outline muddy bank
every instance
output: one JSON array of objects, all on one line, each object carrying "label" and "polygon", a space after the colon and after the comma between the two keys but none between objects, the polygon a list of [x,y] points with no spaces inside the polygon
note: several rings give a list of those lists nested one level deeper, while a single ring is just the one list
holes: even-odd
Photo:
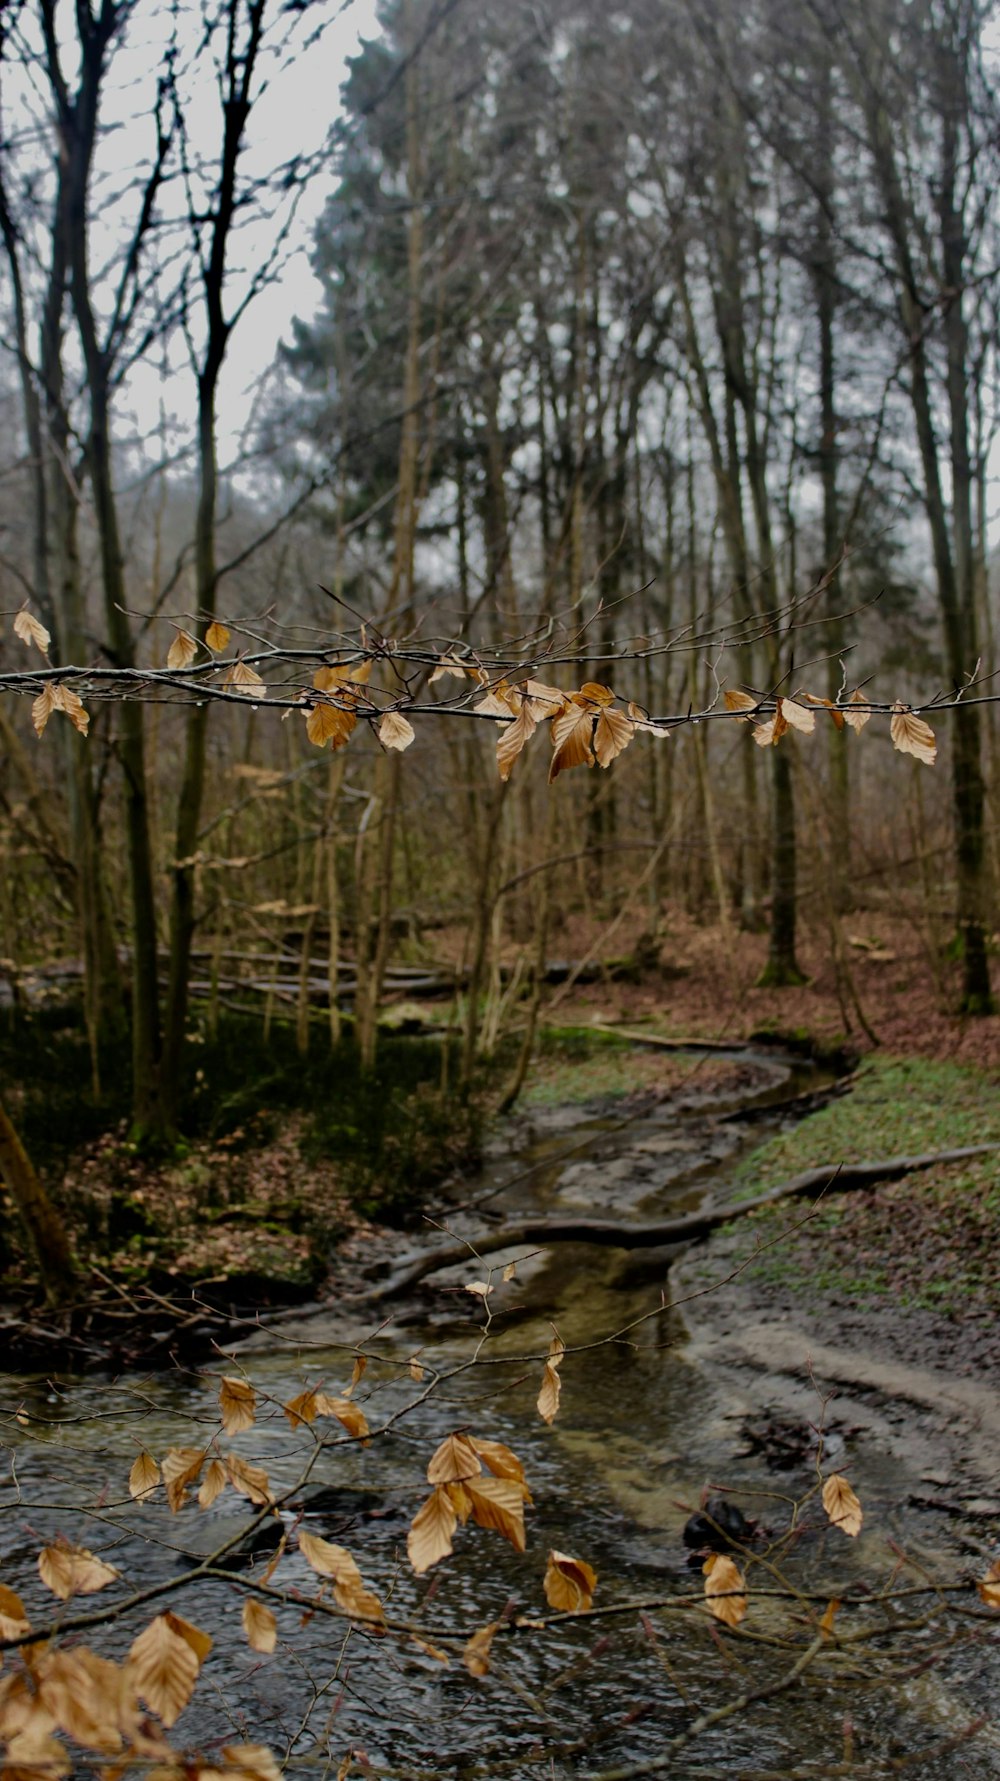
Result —
[{"label": "muddy bank", "polygon": [[[830,1212],[783,1209],[728,1227],[679,1259],[670,1270],[671,1292],[684,1332],[686,1358],[693,1366],[726,1376],[737,1402],[777,1418],[819,1420],[824,1400],[830,1399],[831,1413],[857,1431],[857,1450],[878,1449],[902,1465],[910,1494],[969,1520],[969,1532],[990,1539],[1000,1536],[1000,1415],[995,1386],[1000,1355],[1000,1324],[990,1306],[972,1302],[962,1315],[944,1315],[913,1301],[905,1291],[867,1292],[863,1249],[854,1270],[831,1265]],[[906,1183],[859,1197],[859,1204],[835,1212],[839,1248],[871,1224],[878,1209],[895,1200],[902,1206],[933,1197],[925,1183]],[[910,1217],[911,1260],[919,1267],[920,1246]]]}]

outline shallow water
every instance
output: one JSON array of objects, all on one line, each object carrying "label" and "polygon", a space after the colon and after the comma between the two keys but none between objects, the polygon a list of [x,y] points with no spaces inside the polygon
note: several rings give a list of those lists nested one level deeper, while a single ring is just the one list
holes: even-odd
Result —
[{"label": "shallow water", "polygon": [[[356,1392],[378,1437],[366,1451],[350,1443],[322,1449],[307,1485],[338,1493],[303,1524],[350,1549],[390,1615],[451,1655],[447,1668],[406,1635],[383,1638],[302,1609],[317,1580],[291,1541],[273,1581],[287,1592],[275,1655],[260,1659],[245,1645],[240,1585],[198,1579],[163,1602],[213,1633],[215,1645],[174,1739],[207,1748],[243,1736],[335,1770],[350,1748],[402,1777],[647,1774],[665,1760],[672,1776],[887,1775],[898,1757],[929,1781],[1000,1774],[992,1733],[938,1755],[916,1755],[963,1730],[980,1712],[994,1682],[992,1640],[942,1656],[944,1618],[880,1643],[831,1650],[795,1688],[730,1712],[671,1758],[668,1745],[700,1719],[781,1678],[812,1638],[825,1601],[858,1580],[877,1590],[903,1552],[935,1573],[955,1561],[945,1527],[907,1513],[898,1464],[862,1445],[830,1413],[829,1463],[848,1466],[866,1505],[866,1526],[856,1543],[829,1528],[815,1501],[795,1510],[816,1482],[814,1438],[792,1470],[773,1472],[745,1438],[746,1387],[691,1353],[678,1314],[660,1305],[668,1260],[560,1244],[500,1282],[503,1254],[452,1272],[426,1309],[395,1316],[363,1343],[371,1362]],[[231,1491],[207,1511],[130,1504],[123,1485],[136,1450],[206,1443],[218,1429],[211,1381],[182,1374],[60,1387],[36,1380],[5,1380],[6,1481],[0,1494],[0,1581],[21,1591],[35,1616],[52,1614],[33,1561],[39,1542],[62,1532],[108,1557],[136,1589],[181,1577],[186,1554],[205,1555],[244,1525]],[[585,1206],[602,1214],[643,1217],[691,1208],[788,1115],[777,1112],[750,1127],[718,1120],[737,1101],[777,1099],[814,1084],[803,1065],[767,1054],[735,1097],[710,1096],[652,1108],[627,1124],[605,1107],[538,1113],[517,1157],[499,1156],[468,1192],[482,1207],[448,1222],[480,1229],[485,1210],[526,1214]],[[495,1533],[471,1527],[456,1534],[454,1557],[418,1580],[405,1561],[405,1530],[428,1490],[423,1472],[437,1441],[456,1427],[508,1443],[523,1461],[533,1496],[526,1554],[519,1555]],[[274,1492],[291,1491],[315,1450],[309,1430],[292,1434],[278,1406],[312,1383],[340,1391],[351,1373],[346,1326],[332,1321],[241,1359],[261,1396],[271,1400],[253,1429],[224,1444],[267,1468]],[[737,1491],[742,1508],[761,1522],[745,1636],[722,1634],[698,1604],[702,1572],[688,1567],[681,1528],[708,1483]],[[471,1679],[454,1642],[490,1621],[542,1616],[545,1555],[551,1547],[588,1559],[600,1576],[594,1609],[630,1608],[546,1627],[506,1626],[494,1641],[491,1675]],[[567,1346],[560,1414],[550,1429],[533,1409],[553,1324]],[[120,1656],[155,1607],[90,1634],[100,1651]],[[787,1582],[818,1593],[817,1608],[764,1593]],[[837,1617],[846,1631],[886,1618],[875,1604]],[[66,1605],[67,1619],[112,1603],[112,1591]],[[496,1284],[486,1310],[463,1283],[488,1277]],[[296,1526],[301,1508],[290,1501],[271,1535]],[[255,1553],[237,1576],[261,1576],[268,1554]],[[919,1621],[927,1603],[919,1598],[896,1617]],[[417,1383],[407,1365],[415,1350],[427,1372]],[[751,1408],[767,1420],[767,1380]],[[540,1164],[505,1195],[503,1181]]]}]

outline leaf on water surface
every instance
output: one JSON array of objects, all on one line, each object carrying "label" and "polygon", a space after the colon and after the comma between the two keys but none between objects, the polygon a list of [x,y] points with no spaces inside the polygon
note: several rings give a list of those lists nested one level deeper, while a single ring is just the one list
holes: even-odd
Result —
[{"label": "leaf on water surface", "polygon": [[830,1521],[846,1535],[853,1538],[859,1533],[863,1520],[863,1512],[859,1499],[848,1481],[841,1474],[831,1474],[823,1484],[822,1497],[823,1507]]}]

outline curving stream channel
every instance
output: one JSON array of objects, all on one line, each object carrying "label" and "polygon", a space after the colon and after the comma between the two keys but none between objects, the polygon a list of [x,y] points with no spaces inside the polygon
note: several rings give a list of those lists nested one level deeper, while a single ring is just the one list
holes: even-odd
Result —
[{"label": "curving stream channel", "polygon": [[[902,1476],[900,1458],[829,1408],[825,1470],[844,1465],[865,1503],[866,1525],[856,1542],[829,1528],[813,1490],[820,1398],[800,1384],[800,1401],[698,1347],[698,1304],[662,1309],[670,1257],[564,1244],[524,1261],[504,1284],[504,1252],[442,1276],[414,1302],[366,1314],[363,1302],[256,1337],[211,1373],[245,1368],[262,1401],[256,1426],[223,1445],[266,1467],[274,1493],[293,1493],[227,1560],[233,1580],[194,1578],[174,1593],[86,1633],[98,1651],[117,1657],[163,1605],[212,1632],[214,1645],[174,1740],[209,1752],[245,1737],[332,1779],[348,1752],[361,1752],[349,1773],[387,1772],[409,1778],[692,1776],[737,1778],[919,1775],[929,1781],[1000,1775],[1000,1743],[989,1722],[996,1689],[996,1636],[986,1621],[958,1623],[925,1594],[887,1606],[877,1596],[891,1578],[922,1587],[930,1576],[955,1579],[966,1565],[947,1520],[906,1508],[919,1479]],[[19,1591],[39,1622],[53,1614],[35,1564],[39,1545],[61,1533],[110,1559],[123,1575],[109,1591],[59,1607],[70,1621],[155,1584],[176,1582],[247,1523],[231,1490],[207,1510],[130,1503],[124,1484],[137,1450],[208,1443],[218,1431],[214,1379],[170,1372],[121,1380],[3,1379],[0,1582]],[[447,1224],[460,1237],[492,1218],[578,1210],[639,1219],[687,1210],[722,1191],[743,1154],[799,1113],[784,1103],[824,1080],[800,1059],[741,1050],[667,1100],[609,1112],[607,1105],[544,1110],[521,1122],[517,1152],[496,1155]],[[458,1531],[453,1558],[418,1580],[404,1557],[407,1525],[428,1493],[423,1472],[436,1443],[456,1427],[508,1444],[523,1462],[534,1500],[524,1555],[489,1530]],[[249,1651],[240,1620],[247,1582],[260,1578],[280,1535],[300,1525],[348,1547],[391,1617],[418,1635],[380,1637],[304,1608],[317,1583],[291,1538],[275,1573],[279,1646],[270,1658]],[[689,1565],[682,1530],[708,1484],[729,1491],[760,1528],[749,1549],[750,1611],[738,1636],[718,1628],[701,1606],[702,1569]],[[348,1442],[317,1449],[308,1428],[291,1432],[279,1406],[315,1383],[342,1391],[359,1341],[370,1360],[356,1392],[376,1436],[367,1450]],[[588,1559],[599,1575],[594,1615],[554,1624],[516,1625],[547,1614],[541,1581],[550,1547]],[[837,1618],[845,1638],[812,1661],[794,1686],[778,1686],[815,1637],[826,1600],[865,1590],[870,1600]],[[560,1413],[548,1428],[533,1407],[553,1324],[566,1344]],[[474,1681],[461,1662],[461,1639],[505,1615],[486,1678]],[[463,1287],[487,1277],[496,1286],[486,1305]]]}]

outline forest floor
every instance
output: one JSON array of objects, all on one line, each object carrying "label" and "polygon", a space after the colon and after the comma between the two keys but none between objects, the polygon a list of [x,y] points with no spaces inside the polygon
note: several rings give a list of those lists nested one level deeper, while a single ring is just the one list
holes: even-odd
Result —
[{"label": "forest floor", "polygon": [[[633,963],[645,922],[641,910],[608,927],[572,917],[552,939],[567,960],[612,960],[596,980],[551,988],[541,1013],[544,1031],[526,1086],[526,1104],[678,1092],[695,1076],[704,1086],[723,1060],[683,1058],[652,1045],[634,1049],[597,1042],[576,1054],[561,1041],[582,1027],[733,1045],[771,1039],[823,1055],[864,1059],[855,1091],[795,1127],[778,1153],[756,1159],[754,1185],[763,1187],[809,1166],[1000,1139],[1000,1018],[962,1022],[948,1011],[956,996],[956,966],[936,964],[925,934],[893,913],[868,910],[844,919],[835,961],[827,934],[804,934],[799,952],[807,984],[781,992],[754,987],[766,957],[766,937],[703,927],[673,908],[661,928],[659,966]],[[117,1303],[124,1328],[131,1294],[189,1294],[195,1281],[207,1302],[274,1307],[349,1287],[373,1249],[390,1254],[397,1240],[381,1230],[377,1200],[365,1200],[338,1162],[335,1126],[324,1154],[310,1139],[305,1115],[273,1098],[273,1082],[249,1098],[229,1128],[194,1137],[183,1156],[155,1163],[137,1157],[122,1143],[121,1128],[98,1133],[73,1149],[59,1180],[47,1180],[72,1218],[77,1248],[99,1292]],[[991,1263],[1000,1244],[1000,1163],[989,1159],[922,1172],[899,1183],[832,1199],[802,1219],[789,1209],[744,1219],[694,1252],[716,1276],[739,1267],[758,1248],[764,1253],[711,1303],[725,1325],[794,1320],[816,1340],[838,1337],[865,1349],[973,1377],[1000,1362],[1000,1272]],[[430,1026],[448,1018],[440,1002],[424,1010]],[[408,1135],[422,1104],[406,1101]],[[425,1149],[439,1142],[432,1122],[420,1139]],[[7,1282],[29,1273],[15,1255]],[[461,1143],[452,1158],[459,1177],[465,1172]],[[337,1258],[333,1279],[324,1276],[332,1251]],[[434,937],[446,957],[449,935]]]}]

